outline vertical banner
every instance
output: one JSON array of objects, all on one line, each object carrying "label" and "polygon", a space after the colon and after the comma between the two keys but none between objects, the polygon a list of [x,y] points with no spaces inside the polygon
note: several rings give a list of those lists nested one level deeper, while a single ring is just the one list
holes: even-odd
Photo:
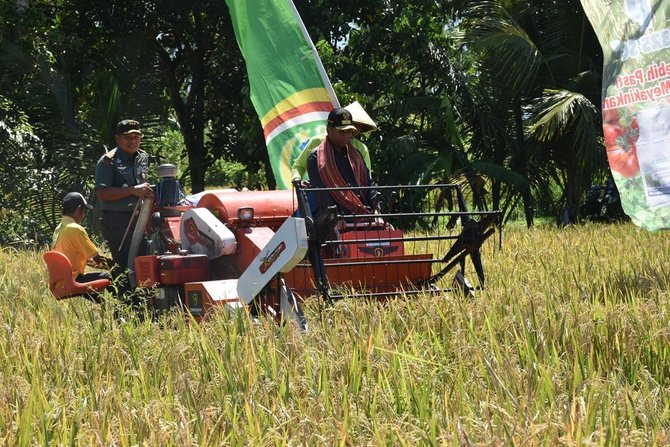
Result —
[{"label": "vertical banner", "polygon": [[268,152],[278,188],[287,189],[291,187],[290,167],[300,150],[301,143],[313,136],[324,132],[328,113],[339,104],[313,44],[306,31],[292,0],[226,0],[230,13],[237,41],[245,60],[250,84],[250,96],[262,125]]},{"label": "vertical banner", "polygon": [[597,35],[604,54],[603,88],[603,122],[604,140],[609,164],[620,194],[624,210],[636,224],[650,231],[670,228],[670,27],[670,0],[581,0],[584,9]]}]

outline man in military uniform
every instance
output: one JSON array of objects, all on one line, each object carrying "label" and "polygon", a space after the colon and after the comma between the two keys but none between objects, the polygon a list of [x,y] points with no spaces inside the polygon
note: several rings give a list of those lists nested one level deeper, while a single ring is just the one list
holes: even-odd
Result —
[{"label": "man in military uniform", "polygon": [[[101,227],[103,236],[108,245],[114,261],[116,265],[112,272],[115,277],[126,272],[131,238],[139,212],[138,201],[142,199],[153,195],[153,191],[148,182],[149,159],[148,154],[140,149],[140,142],[142,134],[139,121],[126,119],[119,122],[116,127],[115,136],[117,147],[104,154],[97,163],[95,174],[95,191],[102,208]],[[146,239],[144,239],[141,250],[146,247]],[[121,296],[126,290],[121,290]]]}]

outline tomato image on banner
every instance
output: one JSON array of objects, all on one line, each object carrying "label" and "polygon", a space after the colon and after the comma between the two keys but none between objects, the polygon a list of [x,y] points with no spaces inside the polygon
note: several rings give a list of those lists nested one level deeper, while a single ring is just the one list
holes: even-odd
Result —
[{"label": "tomato image on banner", "polygon": [[670,0],[580,0],[598,37],[604,56],[602,94],[603,126],[604,144],[610,168],[620,194],[623,209],[636,224],[650,231],[670,228],[670,49],[667,43],[670,38],[670,28],[664,27],[670,18]]},{"label": "tomato image on banner", "polygon": [[635,176],[639,173],[639,164],[637,154],[636,143],[639,136],[639,130],[637,124],[637,117],[629,115],[628,111],[624,112],[623,117],[618,110],[605,110],[603,118],[603,126],[604,140],[608,159],[611,170],[627,178]]}]

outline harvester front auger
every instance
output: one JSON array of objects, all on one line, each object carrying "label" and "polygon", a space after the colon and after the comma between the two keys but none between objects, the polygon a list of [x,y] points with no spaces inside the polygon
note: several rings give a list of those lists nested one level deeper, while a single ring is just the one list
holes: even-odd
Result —
[{"label": "harvester front auger", "polygon": [[[372,214],[350,214],[335,216],[333,225],[338,231],[330,232],[328,237],[310,235],[311,246],[309,259],[299,264],[286,278],[289,285],[304,296],[316,294],[331,300],[353,295],[359,297],[385,297],[429,292],[436,293],[453,290],[454,286],[471,295],[475,289],[484,287],[485,274],[480,249],[483,243],[493,234],[500,215],[498,211],[469,211],[459,185],[451,184],[432,185],[381,186],[351,189],[358,191],[376,189],[379,205]],[[296,188],[301,214],[312,218],[305,196],[310,194],[323,196],[329,192],[348,188],[303,188],[297,183]],[[478,287],[472,287],[466,277],[466,257],[469,257],[479,281]],[[459,269],[453,282],[445,283],[442,278],[458,265]]]}]

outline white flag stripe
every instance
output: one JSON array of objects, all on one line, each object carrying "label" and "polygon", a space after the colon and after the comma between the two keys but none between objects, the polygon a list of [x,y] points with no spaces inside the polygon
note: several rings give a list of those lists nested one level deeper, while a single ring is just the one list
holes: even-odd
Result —
[{"label": "white flag stripe", "polygon": [[303,114],[284,122],[278,126],[269,134],[265,140],[266,141],[266,145],[270,145],[270,143],[276,136],[285,131],[299,125],[312,122],[319,121],[323,121],[325,126],[329,112],[312,112]]}]

